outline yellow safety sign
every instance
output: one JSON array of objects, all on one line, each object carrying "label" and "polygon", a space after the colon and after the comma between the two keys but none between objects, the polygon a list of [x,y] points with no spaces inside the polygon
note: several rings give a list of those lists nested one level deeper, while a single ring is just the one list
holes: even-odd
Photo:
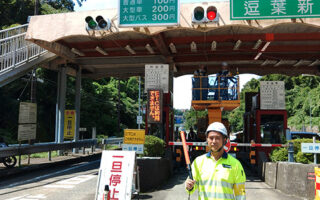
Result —
[{"label": "yellow safety sign", "polygon": [[124,144],[144,144],[145,142],[145,130],[135,129],[125,129],[124,132]]},{"label": "yellow safety sign", "polygon": [[64,121],[64,138],[67,139],[72,139],[74,138],[75,126],[75,119],[76,111],[74,110],[65,110]]}]

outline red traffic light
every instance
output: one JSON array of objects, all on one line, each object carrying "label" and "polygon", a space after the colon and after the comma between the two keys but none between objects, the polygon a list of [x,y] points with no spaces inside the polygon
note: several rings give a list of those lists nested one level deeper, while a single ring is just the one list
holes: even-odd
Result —
[{"label": "red traffic light", "polygon": [[216,17],[216,12],[213,11],[209,11],[207,14],[207,18],[210,20],[214,20]]},{"label": "red traffic light", "polygon": [[210,21],[215,20],[217,16],[217,11],[216,7],[212,6],[209,6],[207,9],[207,19]]}]

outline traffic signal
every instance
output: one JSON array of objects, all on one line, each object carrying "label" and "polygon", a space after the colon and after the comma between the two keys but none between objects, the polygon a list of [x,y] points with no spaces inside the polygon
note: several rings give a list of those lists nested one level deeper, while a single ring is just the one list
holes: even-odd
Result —
[{"label": "traffic signal", "polygon": [[192,23],[198,24],[207,23],[215,23],[219,21],[219,14],[215,6],[198,6],[194,8],[192,16]]},{"label": "traffic signal", "polygon": [[94,20],[91,16],[87,16],[85,19],[85,20],[87,24],[87,30],[110,30],[111,26],[111,23],[109,19],[105,19],[100,15],[96,17],[96,20]]}]

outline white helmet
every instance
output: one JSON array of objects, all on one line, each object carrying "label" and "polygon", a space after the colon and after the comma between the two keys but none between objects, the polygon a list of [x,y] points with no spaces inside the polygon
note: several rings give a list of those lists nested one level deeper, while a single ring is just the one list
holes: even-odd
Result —
[{"label": "white helmet", "polygon": [[219,122],[213,122],[215,123],[211,123],[208,127],[206,131],[206,136],[208,136],[208,134],[210,131],[214,131],[218,132],[227,137],[228,137],[228,134],[225,126],[223,126],[225,125]]}]

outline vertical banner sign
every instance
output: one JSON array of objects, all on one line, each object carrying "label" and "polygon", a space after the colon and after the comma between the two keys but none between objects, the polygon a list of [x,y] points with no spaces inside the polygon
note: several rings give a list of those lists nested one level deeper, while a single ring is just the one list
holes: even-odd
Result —
[{"label": "vertical banner sign", "polygon": [[149,90],[148,91],[148,123],[162,123],[162,109],[163,111],[162,105],[162,101],[163,95],[162,90],[156,89],[151,89]]},{"label": "vertical banner sign", "polygon": [[[103,151],[101,161],[98,178],[96,195],[95,200],[131,200],[132,187],[133,181],[133,175],[135,163],[135,151]],[[109,192],[104,191],[107,185],[109,189]]]},{"label": "vertical banner sign", "polygon": [[64,138],[67,139],[72,139],[74,138],[75,126],[75,119],[76,111],[74,110],[65,110],[64,127]]},{"label": "vertical banner sign", "polygon": [[169,89],[169,65],[167,64],[146,64],[145,67],[145,93],[146,93],[148,89],[162,89],[164,93],[168,93]]},{"label": "vertical banner sign", "polygon": [[126,27],[147,26],[175,26],[179,24],[180,9],[179,5],[179,0],[119,0],[118,14],[119,18],[119,27]]},{"label": "vertical banner sign", "polygon": [[292,18],[320,18],[320,0],[230,0],[230,16],[231,20],[243,20],[266,19],[271,19]]}]

